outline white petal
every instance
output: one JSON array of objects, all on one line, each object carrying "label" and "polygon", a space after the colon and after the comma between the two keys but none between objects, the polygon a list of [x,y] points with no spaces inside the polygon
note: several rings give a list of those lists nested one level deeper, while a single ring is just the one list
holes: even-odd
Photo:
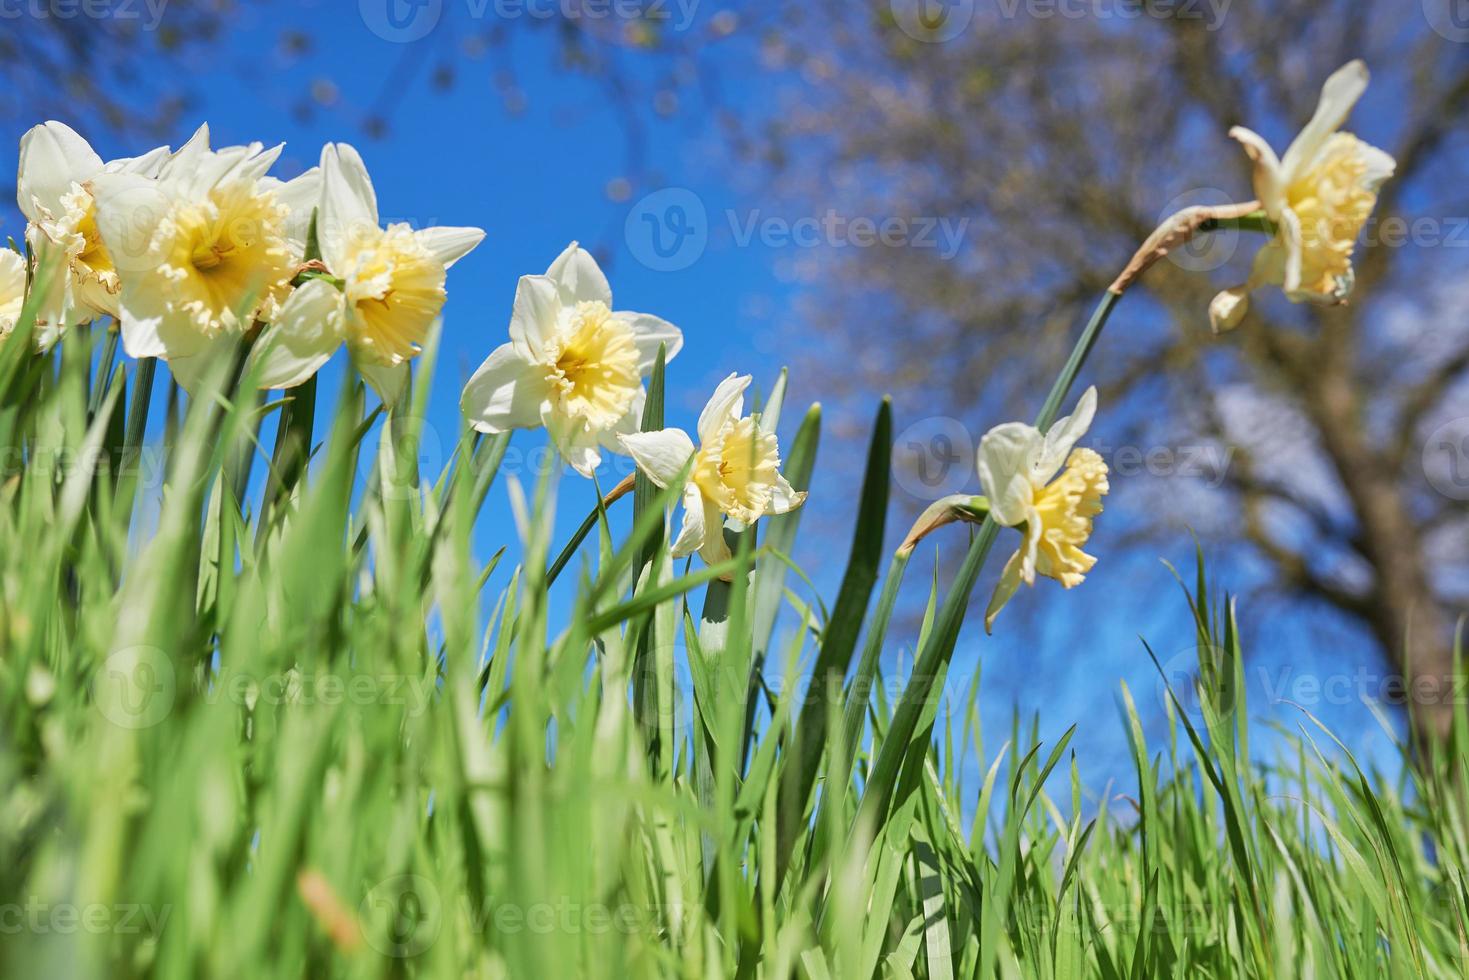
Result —
[{"label": "white petal", "polygon": [[612,428],[598,433],[598,441],[603,448],[620,455],[625,455],[625,450],[619,441],[621,436],[640,432],[646,400],[646,389],[640,385],[627,412]]},{"label": "white petal", "polygon": [[620,441],[625,450],[634,460],[642,472],[658,487],[666,488],[680,477],[686,465],[695,452],[695,448],[688,434],[681,429],[670,428],[659,431],[620,436]]},{"label": "white petal", "polygon": [[743,393],[753,380],[750,375],[732,374],[721,382],[701,413],[696,427],[701,443],[711,442],[726,422],[737,419],[741,416],[743,408]]},{"label": "white petal", "polygon": [[192,395],[199,392],[202,382],[214,371],[224,372],[224,368],[220,367],[222,360],[234,357],[239,341],[234,335],[224,335],[217,338],[202,341],[188,356],[170,356],[167,363],[169,370],[181,388]]},{"label": "white petal", "polygon": [[137,174],[115,173],[99,175],[87,184],[94,198],[97,227],[114,263],[126,283],[128,272],[151,269],[155,261],[149,254],[149,247],[156,229],[171,209],[171,202],[156,181]]},{"label": "white petal", "polygon": [[801,506],[807,498],[807,491],[795,491],[782,474],[777,474],[772,499],[766,510],[766,514],[775,515],[783,514]]},{"label": "white petal", "polygon": [[700,550],[704,544],[706,535],[705,506],[703,498],[696,487],[690,486],[683,496],[683,517],[681,529],[671,548],[672,557],[681,558]]},{"label": "white petal", "polygon": [[1274,221],[1284,205],[1284,192],[1285,184],[1280,163],[1274,151],[1260,135],[1243,126],[1234,126],[1229,131],[1229,136],[1241,143],[1253,166],[1252,179],[1254,190],[1268,216]]},{"label": "white petal", "polygon": [[1250,288],[1249,283],[1221,290],[1213,299],[1208,307],[1212,331],[1217,334],[1235,328],[1243,318],[1248,310]]},{"label": "white petal", "polygon": [[476,247],[483,239],[485,235],[484,230],[472,227],[432,227],[416,232],[416,238],[446,269],[450,267]]},{"label": "white petal", "polygon": [[549,394],[543,371],[520,357],[514,345],[507,343],[495,350],[476,371],[463,390],[460,404],[462,412],[471,427],[481,432],[494,433],[538,427]]},{"label": "white petal", "polygon": [[251,143],[244,157],[228,172],[228,179],[241,180],[252,183],[261,180],[278,159],[284,150],[284,142],[268,149],[262,149],[258,143]]},{"label": "white petal", "polygon": [[343,293],[331,284],[314,278],[292,292],[256,348],[256,358],[260,368],[258,386],[269,389],[288,388],[303,383],[320,369],[343,343],[345,314]]},{"label": "white petal", "polygon": [[1286,247],[1277,239],[1272,239],[1257,252],[1252,263],[1252,269],[1247,285],[1253,287],[1264,285],[1282,286],[1284,282],[1287,253]]},{"label": "white petal", "polygon": [[1377,193],[1383,183],[1395,173],[1396,161],[1390,154],[1370,144],[1359,141],[1358,153],[1367,167],[1361,181],[1361,186],[1373,194]]},{"label": "white petal", "polygon": [[548,406],[542,413],[542,423],[561,456],[582,476],[590,479],[601,462],[601,454],[594,434],[571,422]]},{"label": "white petal", "polygon": [[1281,167],[1285,186],[1289,185],[1297,175],[1309,169],[1331,135],[1340,128],[1368,85],[1369,73],[1362,60],[1354,60],[1333,73],[1324,84],[1315,113],[1286,151],[1281,160]]},{"label": "white petal", "polygon": [[1074,445],[1089,429],[1096,411],[1097,393],[1095,387],[1091,386],[1084,392],[1072,414],[1053,423],[1046,435],[1040,456],[1035,460],[1032,475],[1032,484],[1037,487],[1046,485],[1062,469]]},{"label": "white petal", "polygon": [[700,496],[703,510],[704,540],[699,549],[701,557],[707,565],[714,565],[729,559],[732,555],[724,536],[723,515],[714,503]]},{"label": "white petal", "polygon": [[278,202],[285,205],[290,211],[286,226],[286,237],[300,250],[304,250],[313,214],[317,209],[321,200],[323,177],[319,167],[313,167],[287,182],[268,177],[260,181],[261,186],[272,191]]},{"label": "white petal", "polygon": [[59,122],[51,121],[30,129],[21,139],[18,172],[18,203],[21,211],[31,221],[42,220],[38,206],[59,217],[62,211],[61,198],[68,193],[73,182],[81,183],[90,179],[102,170],[103,162],[82,137],[69,127]]},{"label": "white petal", "polygon": [[323,256],[329,268],[339,273],[344,262],[347,244],[357,235],[362,235],[368,230],[376,231],[379,226],[377,202],[370,178],[359,154],[351,145],[342,143],[325,145],[321,154],[322,194],[318,230]]},{"label": "white petal", "polygon": [[374,390],[385,405],[391,407],[396,406],[408,387],[411,376],[410,362],[405,361],[395,365],[381,364],[360,358],[355,363],[359,372],[370,387]]},{"label": "white petal", "polygon": [[1282,249],[1284,257],[1284,271],[1282,281],[1282,287],[1289,298],[1295,299],[1301,294],[1300,288],[1302,265],[1302,235],[1298,216],[1288,207],[1281,213],[1276,240]]},{"label": "white petal", "polygon": [[627,312],[619,312],[615,315],[630,326],[635,335],[635,342],[639,356],[639,372],[645,375],[652,370],[660,344],[666,345],[665,362],[671,361],[683,346],[683,337],[679,328],[658,317],[646,314]]},{"label": "white petal", "polygon": [[991,633],[994,622],[999,613],[1017,591],[1021,581],[1021,565],[1023,560],[1021,551],[1017,550],[1007,562],[986,610],[984,622],[986,633]]},{"label": "white petal", "polygon": [[1033,465],[1044,445],[1044,439],[1035,427],[1016,422],[999,425],[989,431],[981,440],[977,457],[979,478],[990,503],[990,513],[1000,525],[1014,527],[1024,522],[1033,497],[1034,487],[1030,479]]},{"label": "white petal", "polygon": [[181,176],[197,168],[204,156],[210,152],[210,133],[208,123],[204,122],[195,132],[185,144],[172,154],[162,167],[160,177],[171,179],[176,175]]},{"label": "white petal", "polygon": [[[164,184],[169,194],[177,198],[195,200],[203,197],[219,185],[224,182],[259,149],[257,145],[227,147],[214,151],[203,150],[195,156],[183,157],[176,155],[167,162],[160,175],[160,182]],[[193,166],[186,166],[184,160],[193,160]]]},{"label": "white petal", "polygon": [[156,178],[171,155],[171,149],[163,145],[137,157],[116,159],[107,163],[103,169],[106,172],[132,173],[151,178]]},{"label": "white petal", "polygon": [[612,303],[611,288],[604,274],[591,254],[580,247],[577,242],[572,242],[550,266],[546,275],[556,283],[562,295],[562,301],[566,306],[578,302],[602,302],[610,308]]},{"label": "white petal", "polygon": [[517,285],[509,331],[510,338],[523,359],[529,361],[541,361],[547,342],[556,334],[558,314],[561,306],[558,290],[554,282],[546,276],[522,276]]}]

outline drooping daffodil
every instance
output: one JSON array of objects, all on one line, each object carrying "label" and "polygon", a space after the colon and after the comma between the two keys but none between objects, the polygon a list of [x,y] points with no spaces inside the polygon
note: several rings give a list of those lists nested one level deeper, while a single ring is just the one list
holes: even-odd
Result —
[{"label": "drooping daffodil", "polygon": [[645,394],[642,380],[651,371],[660,345],[666,345],[666,358],[671,360],[682,347],[682,333],[670,323],[649,314],[615,311],[608,281],[592,255],[573,242],[552,264],[545,275],[522,276],[517,286],[509,329],[510,341],[493,351],[467,383],[461,398],[461,408],[471,427],[489,434],[544,426],[561,456],[582,475],[590,477],[601,461],[600,449],[624,452],[616,437],[638,431]]},{"label": "drooping daffodil", "polygon": [[30,129],[20,140],[16,202],[27,221],[26,239],[39,260],[35,270],[46,279],[37,284],[43,302],[37,317],[37,341],[44,347],[55,341],[66,328],[106,315],[118,316],[119,272],[98,230],[95,200],[87,184],[102,173],[124,173],[154,178],[170,153],[166,146],[137,157],[104,162],[83,137],[61,122],[49,121]]},{"label": "drooping daffodil", "polygon": [[419,353],[446,300],[446,270],[480,243],[485,231],[470,227],[437,227],[415,230],[403,222],[381,227],[375,191],[360,154],[348,144],[327,144],[322,150],[317,234],[322,259],[330,278],[310,278],[291,293],[261,344],[260,384],[268,388],[288,388],[301,384],[321,368],[344,343],[360,372],[388,403],[395,402],[406,381],[409,361]]},{"label": "drooping daffodil", "polygon": [[1390,155],[1348,133],[1338,131],[1367,87],[1369,76],[1365,65],[1358,59],[1337,70],[1325,83],[1314,115],[1280,159],[1262,137],[1245,127],[1233,127],[1228,134],[1242,144],[1252,163],[1254,190],[1275,230],[1273,238],[1257,253],[1248,282],[1220,292],[1210,304],[1211,323],[1216,332],[1235,327],[1247,312],[1249,291],[1262,285],[1280,286],[1291,301],[1331,305],[1345,302],[1354,287],[1352,259],[1356,241],[1375,206],[1380,185],[1394,173],[1396,163]]},{"label": "drooping daffodil", "polygon": [[8,336],[14,329],[20,317],[26,296],[27,273],[25,260],[22,256],[8,248],[0,248],[0,338]]},{"label": "drooping daffodil", "polygon": [[162,164],[156,179],[137,173],[101,173],[90,182],[102,240],[116,263],[121,285],[118,305],[124,346],[130,356],[165,358],[179,384],[191,389],[214,359],[210,356],[232,346],[255,322],[272,320],[299,269],[305,224],[299,214],[313,205],[318,176],[311,171],[286,184],[265,176],[282,148],[264,149],[260,143],[210,150],[207,124]]},{"label": "drooping daffodil", "polygon": [[780,471],[780,458],[776,434],[763,428],[759,418],[742,414],[744,393],[752,378],[733,374],[721,382],[700,415],[697,426],[700,445],[696,448],[688,434],[674,427],[655,432],[623,434],[619,439],[639,468],[657,487],[666,488],[681,478],[686,481],[682,487],[683,523],[671,550],[675,558],[698,552],[707,564],[715,564],[732,556],[723,534],[726,516],[734,529],[742,529],[764,516],[783,514],[802,505],[808,494],[795,491]]},{"label": "drooping daffodil", "polygon": [[999,525],[1023,530],[1023,543],[1006,564],[985,616],[986,631],[1022,581],[1033,586],[1037,574],[1055,579],[1068,589],[1081,583],[1097,559],[1081,550],[1092,533],[1093,519],[1102,510],[1101,497],[1109,491],[1107,466],[1098,452],[1074,446],[1090,427],[1096,408],[1096,389],[1086,390],[1072,415],[1055,422],[1045,434],[1032,426],[1017,422],[998,425],[981,439],[978,455],[979,479],[989,502],[990,514]]}]

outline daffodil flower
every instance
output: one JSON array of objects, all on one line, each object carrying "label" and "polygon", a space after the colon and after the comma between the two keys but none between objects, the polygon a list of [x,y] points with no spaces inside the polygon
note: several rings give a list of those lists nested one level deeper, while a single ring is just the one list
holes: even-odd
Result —
[{"label": "daffodil flower", "polygon": [[1338,131],[1367,86],[1370,75],[1359,59],[1339,69],[1325,82],[1315,114],[1280,159],[1259,134],[1237,125],[1228,134],[1241,143],[1252,162],[1254,190],[1276,231],[1272,240],[1257,253],[1248,282],[1220,292],[1210,305],[1211,322],[1216,332],[1236,326],[1247,311],[1249,290],[1264,285],[1280,286],[1291,301],[1330,305],[1345,302],[1354,287],[1352,261],[1356,240],[1375,206],[1380,185],[1394,173],[1396,163],[1390,155],[1350,134]]},{"label": "daffodil flower", "polygon": [[179,384],[191,389],[217,353],[235,342],[258,321],[270,321],[288,293],[304,248],[302,211],[309,215],[319,177],[312,171],[286,184],[265,176],[282,148],[263,149],[261,143],[210,150],[207,124],[161,165],[156,179],[132,172],[99,174],[87,185],[96,202],[97,227],[118,271],[121,285],[118,304],[124,346],[130,356],[165,358]]},{"label": "daffodil flower", "polygon": [[733,374],[721,382],[699,417],[697,428],[700,444],[697,450],[688,434],[678,428],[620,435],[620,441],[642,472],[656,485],[665,489],[682,476],[686,481],[682,489],[683,524],[671,550],[675,558],[698,552],[707,564],[715,564],[732,556],[722,532],[726,515],[735,530],[745,528],[763,516],[782,514],[801,506],[808,494],[795,491],[779,471],[780,459],[776,434],[763,429],[758,418],[742,415],[744,393],[752,378]]},{"label": "daffodil flower", "polygon": [[155,177],[170,152],[165,146],[142,156],[104,163],[83,137],[61,122],[49,121],[30,130],[21,138],[16,201],[28,222],[26,237],[36,255],[45,259],[36,266],[49,280],[38,285],[45,302],[38,315],[38,343],[48,347],[68,327],[106,315],[118,316],[119,273],[98,229],[95,202],[87,184],[102,173],[123,173]]},{"label": "daffodil flower", "polygon": [[600,448],[622,453],[617,436],[638,431],[645,394],[642,380],[652,369],[660,345],[666,345],[666,358],[671,360],[682,347],[682,332],[660,318],[646,314],[614,310],[610,285],[593,257],[574,241],[552,264],[545,275],[521,277],[517,287],[509,329],[510,341],[492,352],[467,383],[461,398],[461,409],[472,427],[488,434],[544,426],[557,450],[581,475],[590,477],[601,461]]},{"label": "daffodil flower", "polygon": [[6,337],[13,331],[22,311],[26,295],[26,285],[27,273],[25,260],[22,256],[8,248],[2,248],[0,252],[0,338]]},{"label": "daffodil flower", "polygon": [[322,149],[318,237],[323,262],[334,279],[310,278],[291,293],[261,344],[261,386],[286,389],[300,384],[317,372],[344,343],[358,369],[387,403],[395,402],[406,381],[409,361],[418,354],[446,300],[446,270],[480,243],[485,232],[478,228],[438,227],[415,230],[404,222],[381,227],[375,191],[359,153],[348,144],[329,144]]},{"label": "daffodil flower", "polygon": [[1079,584],[1097,560],[1081,550],[1091,535],[1094,515],[1101,512],[1101,497],[1108,492],[1107,465],[1093,449],[1073,447],[1090,427],[1096,408],[1096,389],[1087,389],[1072,415],[1058,421],[1045,433],[1023,423],[1008,423],[995,427],[981,439],[978,456],[979,477],[989,503],[991,517],[1003,527],[1023,528],[1024,542],[1006,564],[985,616],[986,631],[1023,581],[1033,586],[1037,573],[1057,580],[1067,589]]}]

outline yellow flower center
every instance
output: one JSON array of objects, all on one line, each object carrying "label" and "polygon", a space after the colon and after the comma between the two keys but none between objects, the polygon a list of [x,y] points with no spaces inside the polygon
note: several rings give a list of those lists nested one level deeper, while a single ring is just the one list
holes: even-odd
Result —
[{"label": "yellow flower center", "polygon": [[561,409],[575,421],[590,429],[603,430],[610,428],[623,418],[631,407],[640,387],[637,350],[633,330],[624,322],[614,316],[604,302],[581,302],[562,314],[568,318],[558,338],[549,343],[547,379],[558,397]]},{"label": "yellow flower center", "polygon": [[1088,448],[1073,449],[1062,473],[1050,484],[1038,493],[1034,501],[1042,528],[1037,552],[1036,571],[1061,582],[1067,589],[1079,584],[1097,560],[1081,550],[1091,534],[1094,516],[1102,511],[1101,497],[1109,491],[1107,466],[1098,453]]},{"label": "yellow flower center", "polygon": [[760,432],[754,417],[745,417],[725,426],[719,434],[701,447],[696,457],[692,477],[704,497],[714,502],[722,512],[745,524],[752,523],[764,514],[772,499],[780,462],[775,434]]},{"label": "yellow flower center", "polygon": [[409,225],[399,223],[384,229],[369,229],[351,236],[344,270],[335,270],[346,279],[345,290],[351,311],[348,324],[349,340],[355,352],[381,364],[396,365],[418,354],[432,325],[446,300],[444,267],[420,244]]},{"label": "yellow flower center", "polygon": [[69,243],[73,271],[79,279],[93,278],[114,294],[118,288],[118,277],[112,257],[103,242],[96,221],[95,201],[92,195],[80,185],[73,184],[71,191],[61,199],[66,211],[62,229],[72,237]]},{"label": "yellow flower center", "polygon": [[1286,189],[1287,204],[1300,220],[1302,243],[1301,288],[1317,293],[1330,295],[1338,293],[1344,280],[1349,281],[1351,276],[1351,260],[1356,241],[1375,204],[1376,194],[1363,184],[1368,164],[1363,150],[1366,145],[1349,133],[1336,133],[1330,137],[1315,163]]},{"label": "yellow flower center", "polygon": [[204,201],[177,204],[160,225],[150,247],[160,259],[156,272],[168,281],[149,285],[162,290],[167,301],[186,313],[197,330],[208,335],[243,331],[264,311],[271,308],[283,297],[295,270],[284,233],[288,211],[269,191],[261,191],[251,182],[236,182],[214,188]]}]

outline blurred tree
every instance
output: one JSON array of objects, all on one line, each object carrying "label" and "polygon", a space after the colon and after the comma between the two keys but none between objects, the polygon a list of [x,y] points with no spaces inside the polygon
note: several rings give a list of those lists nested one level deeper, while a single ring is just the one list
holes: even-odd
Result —
[{"label": "blurred tree", "polygon": [[825,334],[824,350],[804,370],[822,373],[822,386],[893,390],[911,418],[933,412],[987,422],[1012,418],[1054,372],[1093,302],[1160,219],[1186,205],[1253,198],[1246,157],[1225,134],[1234,123],[1255,127],[1281,150],[1311,113],[1326,75],[1357,56],[1374,71],[1370,91],[1346,127],[1396,156],[1398,167],[1357,252],[1357,290],[1351,306],[1315,309],[1260,292],[1242,327],[1218,339],[1208,330],[1207,305],[1217,288],[1242,281],[1258,242],[1234,233],[1214,237],[1151,269],[1127,300],[1091,370],[1101,388],[1109,436],[1128,423],[1112,466],[1172,466],[1207,459],[1208,494],[1185,492],[1187,480],[1133,480],[1112,500],[1145,531],[1193,525],[1268,572],[1268,589],[1325,605],[1368,631],[1392,664],[1425,682],[1411,691],[1421,733],[1443,731],[1448,719],[1453,622],[1469,591],[1469,213],[1463,178],[1469,145],[1469,32],[1435,16],[1437,1],[1290,0],[1264,5],[1088,0],[825,1],[788,7],[785,30],[766,36],[767,62],[801,77],[800,96],[781,103],[760,149],[801,213],[905,219],[910,231],[931,217],[968,222],[961,249],[951,258],[914,240],[822,250],[810,273],[817,287],[806,317]]},{"label": "blurred tree", "polygon": [[187,72],[183,61],[191,52],[218,41],[234,10],[233,0],[74,0],[9,0],[0,6],[0,116],[29,125],[37,119],[62,118],[89,130],[102,129],[163,139],[175,135],[178,118],[187,105]]}]

